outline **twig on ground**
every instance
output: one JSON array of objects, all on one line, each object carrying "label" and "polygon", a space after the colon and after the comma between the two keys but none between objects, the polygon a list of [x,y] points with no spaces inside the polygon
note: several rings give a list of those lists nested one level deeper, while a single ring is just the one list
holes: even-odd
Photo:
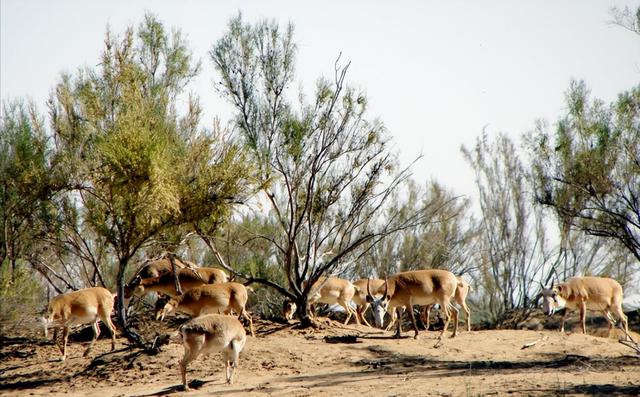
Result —
[{"label": "twig on ground", "polygon": [[623,327],[621,320],[620,322],[619,320],[618,325],[625,335],[625,337],[629,340],[619,340],[619,344],[620,343],[634,350],[639,357],[640,357],[640,346]]},{"label": "twig on ground", "polygon": [[521,350],[523,350],[533,346],[542,341],[545,341],[549,338],[546,335],[532,342],[526,343],[521,347]]}]

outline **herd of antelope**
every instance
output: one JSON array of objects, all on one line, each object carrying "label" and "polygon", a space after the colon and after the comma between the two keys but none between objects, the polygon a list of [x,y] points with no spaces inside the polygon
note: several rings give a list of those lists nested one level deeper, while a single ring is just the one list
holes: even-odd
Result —
[{"label": "herd of antelope", "polygon": [[[189,262],[165,258],[149,262],[139,269],[125,288],[125,302],[127,306],[133,296],[142,296],[152,291],[167,296],[162,307],[156,307],[156,318],[162,320],[173,311],[182,312],[194,317],[178,328],[185,354],[179,364],[184,389],[189,390],[186,375],[187,365],[201,354],[221,351],[225,362],[227,383],[231,384],[239,355],[246,343],[246,332],[239,318],[248,320],[251,335],[255,336],[251,317],[245,307],[248,297],[248,288],[239,283],[231,282],[223,270],[212,268],[201,268]],[[353,282],[335,277],[320,278],[312,287],[307,299],[312,316],[316,303],[339,304],[346,313],[345,325],[353,316],[357,323],[372,327],[363,314],[371,307],[375,327],[384,328],[385,312],[391,315],[386,331],[396,325],[395,337],[400,337],[402,312],[407,312],[415,333],[413,338],[418,338],[419,331],[413,309],[414,305],[423,306],[424,323],[428,330],[430,308],[438,304],[444,319],[444,326],[439,336],[441,339],[453,318],[453,338],[458,333],[459,306],[466,314],[467,331],[471,330],[470,311],[466,304],[466,298],[471,288],[466,280],[446,270],[431,269],[404,272],[380,279],[363,279]],[[613,279],[597,277],[574,277],[542,291],[543,311],[550,316],[560,308],[579,309],[582,331],[586,333],[585,316],[586,310],[600,310],[609,323],[609,332],[615,324],[614,315],[622,322],[626,338],[628,331],[627,319],[621,308],[623,292],[619,283]],[[49,327],[55,327],[54,338],[57,344],[57,330],[63,328],[62,342],[59,346],[64,361],[70,325],[91,324],[95,334],[84,355],[88,355],[100,333],[99,320],[103,321],[111,333],[112,343],[111,349],[115,349],[115,328],[110,318],[115,296],[105,288],[95,287],[59,295],[50,301],[47,315],[44,319],[45,338]],[[285,301],[283,314],[286,320],[291,320],[297,309],[293,302]],[[560,331],[564,331],[565,310]]]}]

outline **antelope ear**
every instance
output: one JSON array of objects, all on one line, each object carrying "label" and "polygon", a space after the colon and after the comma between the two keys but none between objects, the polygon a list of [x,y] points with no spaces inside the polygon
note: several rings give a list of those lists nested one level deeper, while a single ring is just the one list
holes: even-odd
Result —
[{"label": "antelope ear", "polygon": [[366,296],[366,301],[369,303],[373,302],[373,300],[371,296],[369,295]]}]

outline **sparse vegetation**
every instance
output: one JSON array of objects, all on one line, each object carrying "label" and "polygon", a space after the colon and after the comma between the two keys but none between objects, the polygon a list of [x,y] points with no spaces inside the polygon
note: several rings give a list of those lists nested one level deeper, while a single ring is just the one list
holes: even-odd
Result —
[{"label": "sparse vegetation", "polygon": [[[24,339],[12,339],[27,323],[33,332],[50,296],[99,285],[114,293],[118,330],[144,352],[172,360],[172,350],[162,351],[182,317],[172,317],[171,326],[154,326],[148,297],[127,311],[124,286],[139,264],[160,253],[227,270],[235,281],[249,287],[247,308],[266,337],[286,332],[299,346],[288,352],[293,363],[306,342],[321,343],[312,332],[324,333],[324,342],[366,344],[358,359],[349,360],[351,351],[341,350],[343,362],[331,364],[349,374],[356,365],[358,374],[421,376],[424,369],[465,372],[455,392],[474,395],[491,389],[474,387],[476,373],[510,370],[523,375],[540,370],[550,373],[542,391],[556,394],[589,393],[595,385],[579,384],[551,371],[561,367],[584,368],[611,375],[609,365],[637,370],[637,363],[619,362],[606,351],[596,358],[578,356],[575,345],[570,355],[557,356],[560,336],[525,344],[533,356],[538,348],[553,358],[528,357],[497,363],[467,355],[462,364],[448,340],[418,347],[422,354],[445,357],[445,361],[418,357],[401,346],[389,359],[390,342],[379,350],[376,331],[348,328],[352,334],[333,335],[333,320],[311,321],[308,299],[325,277],[380,278],[418,269],[444,269],[464,276],[472,287],[467,300],[473,314],[473,328],[493,337],[496,328],[532,329],[527,336],[550,326],[538,309],[543,287],[577,275],[611,277],[630,291],[640,275],[640,84],[621,93],[611,104],[592,97],[586,81],[570,81],[565,97],[566,111],[554,122],[532,121],[533,130],[517,141],[502,133],[494,137],[483,131],[474,143],[461,146],[462,155],[475,173],[478,198],[458,196],[439,180],[417,181],[411,175],[412,165],[400,165],[393,144],[393,132],[369,113],[367,95],[347,82],[351,63],[338,56],[328,78],[320,77],[310,97],[294,90],[297,47],[294,26],[269,19],[251,23],[240,14],[230,20],[225,32],[211,43],[209,59],[215,71],[215,92],[232,106],[233,122],[205,127],[196,87],[189,86],[203,69],[181,29],[168,30],[158,17],[148,12],[138,26],[116,33],[106,30],[99,64],[61,75],[52,88],[46,115],[22,99],[5,100],[0,119],[0,338],[3,360],[49,356],[54,347],[38,338],[38,347],[26,351]],[[150,364],[137,353],[117,351],[108,359],[100,356],[75,374],[68,372],[59,380],[46,377],[32,381],[20,365],[0,363],[0,370],[12,371],[26,379],[13,381],[0,374],[0,389],[21,390],[88,376],[109,377],[108,365],[120,366],[117,371]],[[403,305],[429,300],[446,278],[421,280],[412,272],[382,300],[401,295]],[[257,338],[247,341],[252,369],[277,369],[283,353],[260,350]],[[634,13],[627,8],[612,10],[613,23],[639,34],[640,8]],[[296,332],[281,316],[283,298],[296,302]],[[619,343],[582,334],[581,342],[605,346],[620,357]],[[632,321],[627,341],[622,343],[634,353],[640,352]],[[459,339],[483,343],[474,333],[463,332]],[[403,285],[438,285],[415,292]],[[223,289],[201,301],[211,302],[230,289]],[[282,372],[296,381],[291,367],[300,373],[298,363]],[[255,384],[248,392],[268,390],[267,384]],[[448,320],[450,297],[441,301]],[[522,341],[510,334],[509,344],[522,346]],[[638,391],[634,385],[612,391]],[[529,392],[516,385],[508,392]],[[206,282],[194,271],[195,284]],[[163,373],[159,363],[150,376]],[[168,271],[177,285],[180,277]],[[40,368],[55,372],[47,363]]]}]

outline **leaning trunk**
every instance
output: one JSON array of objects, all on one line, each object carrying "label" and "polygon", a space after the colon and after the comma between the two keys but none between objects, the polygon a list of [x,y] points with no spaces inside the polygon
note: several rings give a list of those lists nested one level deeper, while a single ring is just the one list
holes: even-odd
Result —
[{"label": "leaning trunk", "polygon": [[128,264],[128,259],[122,257],[119,262],[116,291],[117,291],[117,298],[116,311],[118,328],[119,328],[124,336],[132,342],[141,347],[146,348],[146,344],[140,335],[128,327],[125,303],[124,298],[124,276],[126,268]]},{"label": "leaning trunk", "polygon": [[124,273],[128,262],[122,259],[119,263],[117,278],[116,292],[117,296],[116,308],[117,320],[118,327],[122,330],[126,330],[127,324],[126,311],[124,297]]},{"label": "leaning trunk", "polygon": [[179,280],[178,271],[173,253],[169,252],[168,255],[169,260],[171,265],[174,281],[174,286],[176,291],[178,295],[182,295],[182,291],[181,286]]}]

